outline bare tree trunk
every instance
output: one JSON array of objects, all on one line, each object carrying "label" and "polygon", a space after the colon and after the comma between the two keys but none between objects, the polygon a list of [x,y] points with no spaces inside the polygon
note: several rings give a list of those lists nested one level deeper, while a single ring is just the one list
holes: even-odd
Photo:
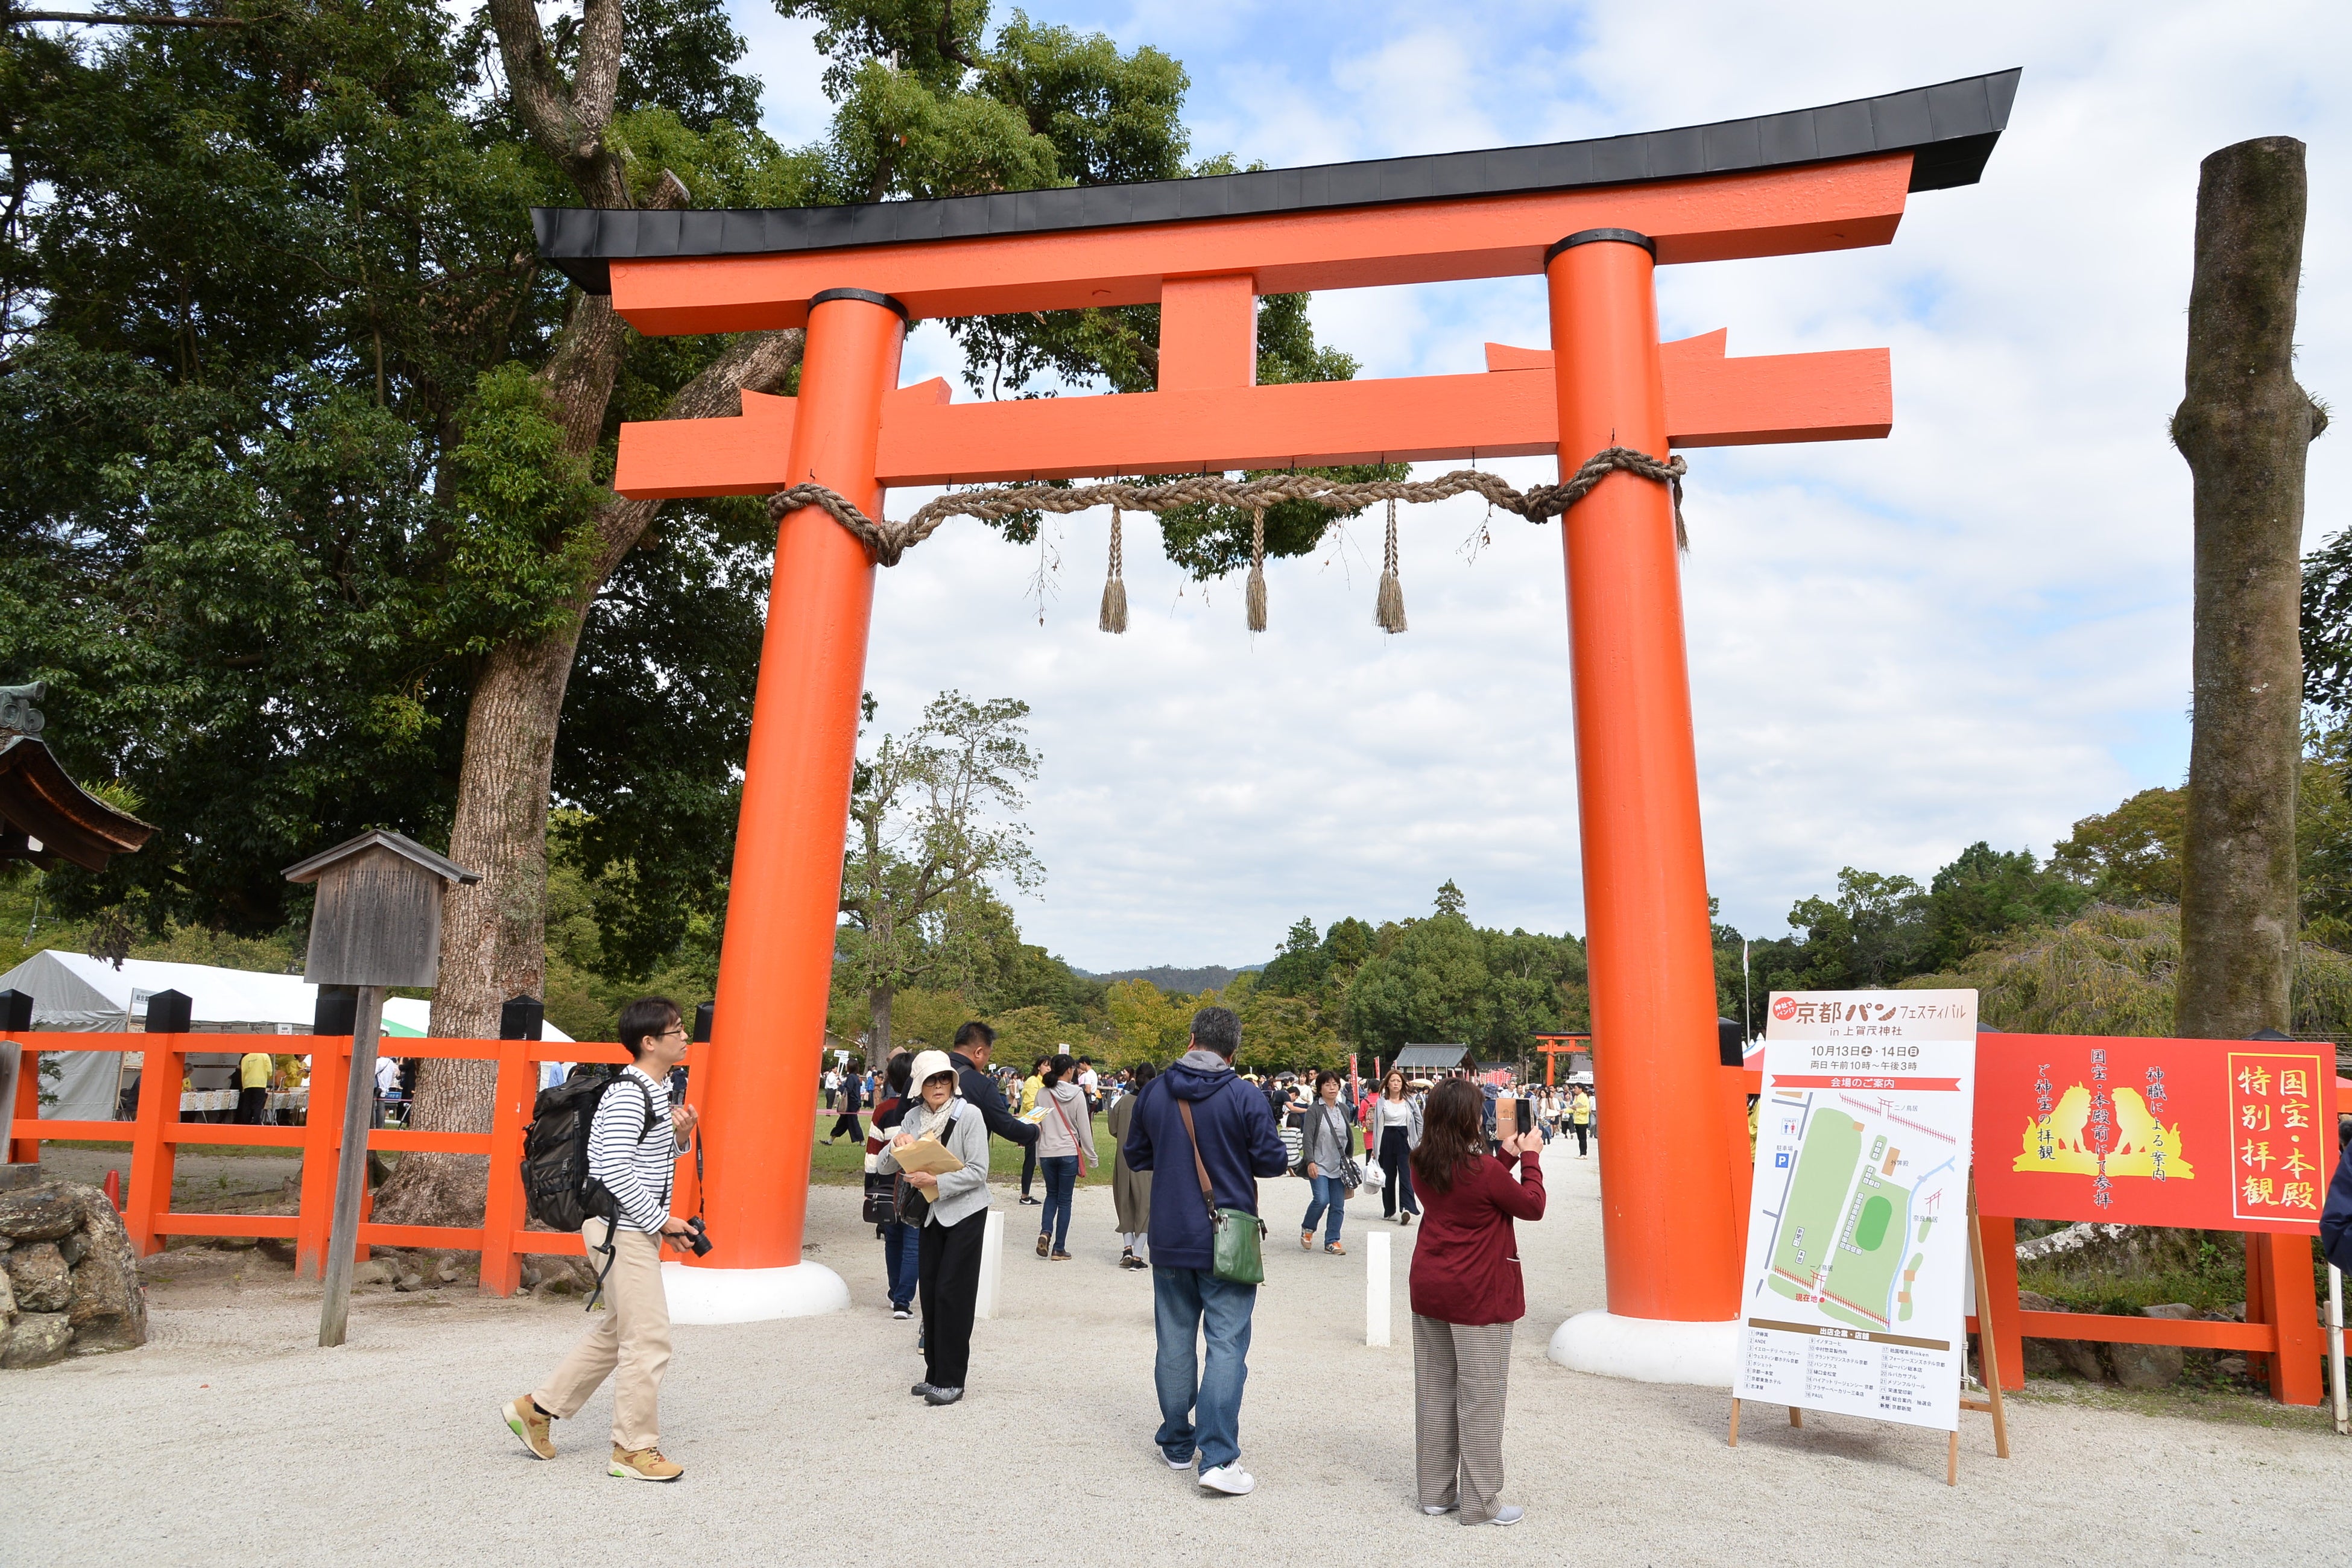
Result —
[{"label": "bare tree trunk", "polygon": [[2175,1025],[2182,1037],[2239,1039],[2264,1028],[2287,1031],[2297,913],[2294,816],[2301,753],[2300,556],[2306,450],[2326,417],[2293,376],[2294,338],[2307,191],[2303,142],[2277,136],[2242,142],[2211,154],[2201,165],[2184,399],[2173,419],[2172,438],[2193,470],[2195,525],[2193,728],[2182,893],[2182,952]]},{"label": "bare tree trunk", "polygon": [[892,1013],[896,987],[886,984],[873,988],[869,994],[869,1026],[866,1049],[869,1063],[878,1068],[887,1062],[891,1047]]}]

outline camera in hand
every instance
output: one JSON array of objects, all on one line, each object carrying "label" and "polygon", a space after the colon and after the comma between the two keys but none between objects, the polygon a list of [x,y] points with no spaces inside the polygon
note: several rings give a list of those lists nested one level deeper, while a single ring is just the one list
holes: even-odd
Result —
[{"label": "camera in hand", "polygon": [[698,1215],[687,1220],[687,1234],[678,1239],[698,1257],[707,1256],[712,1250],[713,1243],[708,1237],[703,1219]]}]

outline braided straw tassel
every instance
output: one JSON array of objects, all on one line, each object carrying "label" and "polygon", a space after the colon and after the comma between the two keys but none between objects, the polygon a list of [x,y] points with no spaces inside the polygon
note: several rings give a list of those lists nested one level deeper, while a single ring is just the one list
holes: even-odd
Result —
[{"label": "braided straw tassel", "polygon": [[1263,569],[1265,548],[1265,509],[1261,506],[1254,510],[1252,564],[1246,585],[1246,616],[1248,629],[1253,632],[1265,632],[1267,623],[1266,590]]},{"label": "braided straw tassel", "polygon": [[1120,508],[1114,506],[1111,510],[1108,576],[1102,597],[1097,628],[1104,633],[1122,635],[1128,630],[1128,602],[1123,579],[1122,526]]},{"label": "braided straw tassel", "polygon": [[1399,553],[1395,500],[1391,499],[1387,504],[1383,567],[1376,600],[1375,624],[1387,634],[1393,635],[1404,632],[1408,629],[1398,572]]}]

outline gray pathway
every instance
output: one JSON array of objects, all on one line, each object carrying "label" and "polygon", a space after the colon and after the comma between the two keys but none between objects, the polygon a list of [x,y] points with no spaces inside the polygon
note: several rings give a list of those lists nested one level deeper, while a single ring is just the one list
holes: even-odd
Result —
[{"label": "gray pathway", "polygon": [[[0,1424],[13,1453],[0,1554],[5,1564],[475,1563],[620,1561],[599,1532],[627,1528],[630,1553],[688,1565],[917,1559],[991,1564],[1681,1563],[1799,1558],[1811,1564],[2344,1561],[2352,1551],[2352,1446],[2305,1415],[2270,1427],[2042,1401],[2012,1405],[2015,1459],[1997,1461],[1981,1416],[1963,1428],[1961,1487],[1945,1488],[1941,1435],[1817,1416],[1801,1433],[1753,1417],[1738,1450],[1725,1447],[1723,1395],[1575,1375],[1543,1358],[1550,1329],[1601,1299],[1597,1167],[1553,1152],[1553,1214],[1524,1233],[1531,1310],[1514,1352],[1506,1496],[1530,1511],[1517,1530],[1466,1529],[1412,1509],[1412,1381],[1402,1282],[1413,1231],[1395,1232],[1397,1349],[1363,1347],[1363,1262],[1296,1250],[1301,1184],[1266,1183],[1275,1248],[1257,1320],[1243,1443],[1261,1489],[1248,1500],[1206,1499],[1154,1457],[1150,1276],[1117,1271],[1108,1193],[1081,1192],[1070,1264],[1038,1261],[1023,1246],[1037,1211],[1009,1206],[1005,1318],[980,1327],[971,1396],[946,1411],[914,1405],[912,1333],[881,1310],[879,1248],[856,1223],[855,1190],[820,1187],[812,1194],[812,1256],[845,1274],[859,1304],[824,1320],[680,1331],[664,1402],[665,1447],[689,1472],[681,1485],[657,1489],[604,1478],[608,1399],[558,1427],[559,1462],[530,1462],[494,1417],[496,1405],[538,1380],[581,1325],[578,1304],[363,1291],[344,1349],[315,1349],[316,1293],[250,1254],[233,1266],[183,1270],[155,1296],[155,1342],[142,1352],[0,1375]],[[1360,1200],[1347,1228],[1352,1245],[1366,1232]]]}]

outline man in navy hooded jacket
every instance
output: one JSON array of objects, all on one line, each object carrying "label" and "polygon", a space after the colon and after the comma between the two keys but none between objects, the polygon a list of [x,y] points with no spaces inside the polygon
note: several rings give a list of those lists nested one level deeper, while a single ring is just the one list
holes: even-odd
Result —
[{"label": "man in navy hooded jacket", "polygon": [[[1264,1096],[1234,1073],[1230,1062],[1240,1043],[1240,1020],[1228,1008],[1212,1007],[1196,1014],[1185,1056],[1146,1085],[1138,1100],[1123,1151],[1130,1169],[1160,1172],[1153,1184],[1150,1215],[1157,1338],[1155,1381],[1163,1420],[1154,1438],[1171,1468],[1190,1469],[1198,1459],[1202,1487],[1230,1495],[1246,1495],[1256,1483],[1239,1464],[1238,1423],[1256,1287],[1219,1280],[1213,1272],[1213,1207],[1257,1212],[1256,1178],[1286,1174],[1288,1157]],[[1213,1197],[1204,1199],[1181,1107],[1191,1108],[1199,1152]],[[1197,1341],[1206,1337],[1205,1366],[1197,1355]]]}]

